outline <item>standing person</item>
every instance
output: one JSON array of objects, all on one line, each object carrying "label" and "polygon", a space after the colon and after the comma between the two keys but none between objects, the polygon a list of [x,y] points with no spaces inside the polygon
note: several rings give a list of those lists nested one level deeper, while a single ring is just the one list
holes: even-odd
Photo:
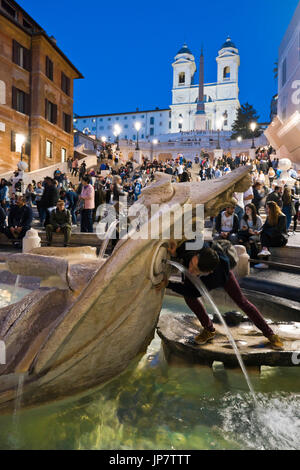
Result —
[{"label": "standing person", "polygon": [[41,199],[44,191],[44,187],[42,186],[42,182],[38,182],[35,191],[35,200],[38,212],[41,225],[43,225],[41,218]]},{"label": "standing person", "polygon": [[235,207],[232,205],[228,205],[224,211],[220,212],[220,214],[216,217],[215,222],[215,230],[214,239],[227,240],[234,244],[237,240],[237,234],[239,230],[239,222],[238,217],[235,213]]},{"label": "standing person", "polygon": [[245,208],[245,213],[242,219],[240,226],[240,230],[238,234],[238,238],[240,243],[246,245],[247,251],[250,255],[252,259],[256,259],[258,252],[257,245],[260,240],[260,235],[263,224],[261,217],[257,215],[256,209],[254,204],[247,204]]},{"label": "standing person", "polygon": [[3,178],[2,180],[1,178],[0,189],[0,203],[4,210],[6,211],[9,205],[9,192],[8,185],[7,181]]},{"label": "standing person", "polygon": [[281,209],[283,204],[282,199],[282,188],[279,186],[275,186],[274,191],[269,194],[266,199],[266,204],[267,202],[274,201]]},{"label": "standing person", "polygon": [[[190,274],[199,277],[209,291],[216,288],[223,288],[234,301],[246,314],[249,318],[270,342],[273,349],[282,350],[284,347],[282,340],[276,335],[264,319],[256,307],[244,296],[236,279],[230,267],[230,261],[227,255],[210,248],[206,247],[196,253],[186,249],[186,243],[178,247],[175,241],[171,241],[169,250],[172,256],[182,260],[183,264],[188,270]],[[216,336],[216,332],[212,321],[209,317],[200,299],[201,295],[196,287],[186,277],[183,283],[178,283],[170,282],[166,279],[159,284],[156,288],[158,291],[166,287],[183,296],[187,304],[199,320],[204,330],[193,340],[199,345],[203,345],[213,340]]]},{"label": "standing person", "polygon": [[[286,217],[281,211],[278,205],[273,201],[269,201],[266,206],[266,210],[267,218],[261,232],[261,237],[262,251],[257,255],[264,257],[272,255],[269,250],[270,247],[283,247],[287,245],[288,239],[287,230]],[[255,267],[259,269],[266,269],[269,267],[263,263],[255,266]]]},{"label": "standing person", "polygon": [[256,182],[253,187],[253,198],[252,203],[255,205],[257,213],[258,215],[260,209],[262,200],[264,196],[263,197],[262,190],[262,185],[260,182]]},{"label": "standing person", "polygon": [[81,233],[93,233],[93,211],[95,208],[95,192],[93,187],[90,183],[90,179],[87,175],[82,178],[82,190],[79,198],[84,202],[84,206],[81,212]]},{"label": "standing person", "polygon": [[27,187],[25,192],[26,204],[30,206],[31,208],[33,205],[34,200],[35,202],[35,196],[34,189],[32,184],[29,184]]},{"label": "standing person", "polygon": [[71,233],[71,216],[70,211],[65,208],[65,204],[63,200],[59,200],[57,203],[57,207],[51,212],[50,217],[50,223],[46,227],[47,241],[47,245],[50,246],[52,245],[52,239],[53,233],[64,233],[64,247],[67,247],[70,241]]}]

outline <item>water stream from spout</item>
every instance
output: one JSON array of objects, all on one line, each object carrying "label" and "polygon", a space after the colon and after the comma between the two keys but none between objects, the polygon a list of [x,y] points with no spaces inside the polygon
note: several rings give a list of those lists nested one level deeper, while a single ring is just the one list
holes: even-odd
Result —
[{"label": "water stream from spout", "polygon": [[104,258],[109,242],[116,228],[119,223],[119,220],[116,220],[112,222],[107,231],[105,234],[101,248],[99,254],[99,258]]},{"label": "water stream from spout", "polygon": [[176,262],[171,261],[167,261],[168,264],[173,266],[176,268],[188,278],[198,290],[200,294],[204,296],[211,305],[214,311],[220,320],[225,330],[227,336],[236,355],[239,364],[243,373],[256,407],[258,406],[258,402],[251,382],[246,369],[242,358],[240,352],[232,335],[223,317],[200,278],[190,274],[186,268],[180,264]]},{"label": "water stream from spout", "polygon": [[15,403],[13,417],[13,427],[15,439],[15,444],[18,448],[20,439],[19,424],[20,411],[21,407],[22,399],[24,384],[26,373],[20,373],[18,377],[18,385],[16,390]]},{"label": "water stream from spout", "polygon": [[12,294],[11,296],[11,300],[10,304],[12,304],[16,303],[18,297],[17,296],[17,292],[19,287],[20,281],[20,275],[18,275],[16,279]]}]

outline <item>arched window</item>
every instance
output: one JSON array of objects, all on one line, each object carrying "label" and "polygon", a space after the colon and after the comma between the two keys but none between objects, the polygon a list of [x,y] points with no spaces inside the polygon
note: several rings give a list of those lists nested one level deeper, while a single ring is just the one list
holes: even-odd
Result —
[{"label": "arched window", "polygon": [[179,75],[179,84],[185,84],[185,72],[180,72]]},{"label": "arched window", "polygon": [[5,82],[0,80],[0,104],[5,105],[6,103],[6,89]]},{"label": "arched window", "polygon": [[223,78],[226,79],[230,79],[230,67],[228,66],[224,68],[223,73]]}]

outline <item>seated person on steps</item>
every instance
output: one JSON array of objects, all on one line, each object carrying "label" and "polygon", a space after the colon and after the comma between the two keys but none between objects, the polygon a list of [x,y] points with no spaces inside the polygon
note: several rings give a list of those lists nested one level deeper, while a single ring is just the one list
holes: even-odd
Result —
[{"label": "seated person on steps", "polygon": [[239,221],[238,217],[235,213],[235,208],[233,204],[227,206],[225,210],[218,215],[215,220],[215,232],[213,238],[217,240],[227,240],[234,244],[237,242],[237,234],[239,230]]},{"label": "seated person on steps", "polygon": [[53,233],[64,233],[64,246],[67,247],[69,243],[71,235],[72,225],[71,214],[69,210],[65,209],[65,205],[64,201],[60,200],[57,203],[57,208],[52,211],[50,215],[50,224],[46,225],[46,230],[48,246],[51,246]]},{"label": "seated person on steps", "polygon": [[11,207],[8,217],[8,227],[4,231],[7,237],[12,240],[15,246],[21,246],[21,241],[25,236],[27,232],[31,227],[33,216],[31,207],[27,206],[25,196],[18,196],[17,199],[16,205]]}]

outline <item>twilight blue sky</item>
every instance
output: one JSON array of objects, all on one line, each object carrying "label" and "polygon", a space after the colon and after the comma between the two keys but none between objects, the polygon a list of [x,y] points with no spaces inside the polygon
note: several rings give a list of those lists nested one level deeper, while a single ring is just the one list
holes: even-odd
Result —
[{"label": "twilight blue sky", "polygon": [[239,49],[241,57],[240,78],[240,100],[242,104],[247,101],[257,109],[262,121],[269,120],[270,102],[277,89],[273,74],[274,63],[278,56],[278,48],[299,0],[206,0],[153,0],[149,2],[134,0],[115,0],[111,1],[91,0],[86,2],[79,0],[19,0],[19,4],[51,35],[55,36],[58,45],[86,78],[75,81],[74,112],[83,115],[133,111],[138,107],[144,110],[157,107],[166,108],[171,104],[172,70],[171,63],[185,40],[198,61],[202,42],[205,55],[205,82],[216,82],[217,65],[215,60],[217,53],[229,34]]}]

